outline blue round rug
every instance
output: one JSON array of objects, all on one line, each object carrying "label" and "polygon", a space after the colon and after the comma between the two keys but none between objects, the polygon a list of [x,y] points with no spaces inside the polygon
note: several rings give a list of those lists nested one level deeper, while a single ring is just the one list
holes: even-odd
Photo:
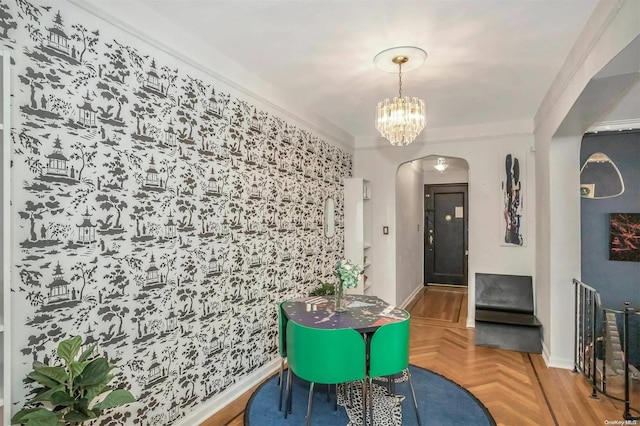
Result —
[{"label": "blue round rug", "polygon": [[[456,383],[443,376],[423,368],[411,365],[410,368],[422,425],[444,425],[495,426],[495,421],[486,408],[474,395]],[[245,409],[244,424],[248,426],[297,425],[304,425],[307,406],[309,383],[294,377],[292,388],[292,413],[284,420],[285,397],[283,394],[283,411],[278,411],[278,400],[279,396],[278,375],[276,374],[261,385],[250,398]],[[335,398],[332,386],[331,402],[327,402],[326,386],[316,384],[311,419],[313,425],[347,425],[350,421],[344,406],[339,405],[334,412]],[[406,396],[401,403],[402,425],[418,425],[408,382],[395,384],[395,394]],[[356,425],[362,422],[355,421]]]}]

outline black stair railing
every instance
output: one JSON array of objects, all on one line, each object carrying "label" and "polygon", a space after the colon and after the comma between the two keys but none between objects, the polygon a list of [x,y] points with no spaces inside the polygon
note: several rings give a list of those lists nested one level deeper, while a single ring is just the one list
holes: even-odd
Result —
[{"label": "black stair railing", "polygon": [[[635,380],[640,378],[638,371],[629,361],[630,357],[630,327],[637,327],[640,321],[634,321],[634,325],[630,325],[630,317],[640,318],[640,312],[633,308],[626,302],[622,310],[611,309],[602,307],[600,295],[596,289],[574,278],[575,301],[574,372],[579,372],[590,382],[592,389],[591,397],[596,398],[601,394],[624,403],[623,419],[628,420],[638,420],[640,417],[631,415],[632,410],[638,413],[637,409],[631,407],[631,382],[630,371],[634,370]],[[621,374],[624,378],[622,383],[617,379],[613,386],[608,386],[608,378],[618,378]],[[619,335],[618,319],[621,319],[622,336]]]}]

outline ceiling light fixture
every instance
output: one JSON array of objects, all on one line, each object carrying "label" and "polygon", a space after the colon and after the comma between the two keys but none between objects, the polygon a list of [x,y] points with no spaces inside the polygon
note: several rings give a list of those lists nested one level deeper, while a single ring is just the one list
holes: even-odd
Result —
[{"label": "ceiling light fixture", "polygon": [[441,157],[440,156],[437,160],[437,165],[436,163],[433,167],[441,173],[441,174],[448,168],[449,164],[446,163],[445,158]]},{"label": "ceiling light fixture", "polygon": [[411,98],[402,96],[402,77],[403,65],[405,73],[420,66],[426,59],[427,53],[423,50],[416,47],[405,46],[388,49],[377,54],[374,59],[375,66],[384,71],[393,71],[398,70],[399,82],[399,96],[392,100],[386,99],[378,103],[377,107],[375,125],[377,130],[394,146],[406,146],[415,140],[425,126],[426,118],[424,101],[416,97]]}]

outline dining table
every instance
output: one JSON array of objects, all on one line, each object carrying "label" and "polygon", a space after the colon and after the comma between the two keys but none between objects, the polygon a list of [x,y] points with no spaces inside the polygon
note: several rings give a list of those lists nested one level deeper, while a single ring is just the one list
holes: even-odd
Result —
[{"label": "dining table", "polygon": [[334,296],[313,296],[291,299],[284,302],[282,308],[287,318],[307,327],[330,329],[351,328],[363,334],[374,332],[378,328],[385,324],[401,321],[408,318],[406,311],[399,309],[376,296],[368,295],[349,294],[344,296],[345,311],[335,312]]},{"label": "dining table", "polygon": [[[346,309],[336,312],[334,296],[313,296],[296,298],[287,300],[282,303],[282,309],[287,319],[308,327],[324,329],[332,329],[351,328],[361,333],[365,342],[365,349],[368,360],[370,337],[380,326],[405,320],[410,316],[407,312],[392,305],[377,296],[352,294],[343,296]],[[354,421],[362,418],[362,404],[345,403],[344,406],[350,419]],[[378,392],[379,397],[372,397],[371,404],[377,405],[381,403],[376,399],[383,398],[384,392]],[[404,379],[388,380],[389,391],[395,387],[395,381]],[[372,386],[378,387],[381,386],[373,382]],[[401,410],[401,404],[396,409]]]}]

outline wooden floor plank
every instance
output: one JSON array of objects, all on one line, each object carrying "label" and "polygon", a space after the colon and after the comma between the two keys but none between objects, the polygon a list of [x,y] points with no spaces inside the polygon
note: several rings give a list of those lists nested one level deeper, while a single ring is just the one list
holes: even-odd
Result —
[{"label": "wooden floor plank", "polygon": [[459,321],[463,299],[465,293],[460,291],[453,291],[446,287],[427,287],[420,296],[416,298],[416,302],[411,309],[411,314],[414,319],[427,319],[456,323]]},{"label": "wooden floor plank", "polygon": [[[444,315],[436,300],[449,300],[441,288],[431,294],[439,293],[437,297],[429,298],[430,286],[417,296],[408,309],[412,314],[410,360],[412,364],[429,369],[445,376],[469,390],[485,405],[499,425],[563,426],[582,425],[603,425],[607,421],[622,420],[623,404],[603,396],[598,399],[590,399],[591,389],[584,377],[569,370],[547,368],[541,355],[474,346],[474,329],[466,329],[467,309],[467,295],[464,289],[454,288],[445,291],[462,292],[458,320],[454,322],[437,319]],[[243,395],[201,425],[205,426],[243,426],[243,412],[252,391]]]}]

